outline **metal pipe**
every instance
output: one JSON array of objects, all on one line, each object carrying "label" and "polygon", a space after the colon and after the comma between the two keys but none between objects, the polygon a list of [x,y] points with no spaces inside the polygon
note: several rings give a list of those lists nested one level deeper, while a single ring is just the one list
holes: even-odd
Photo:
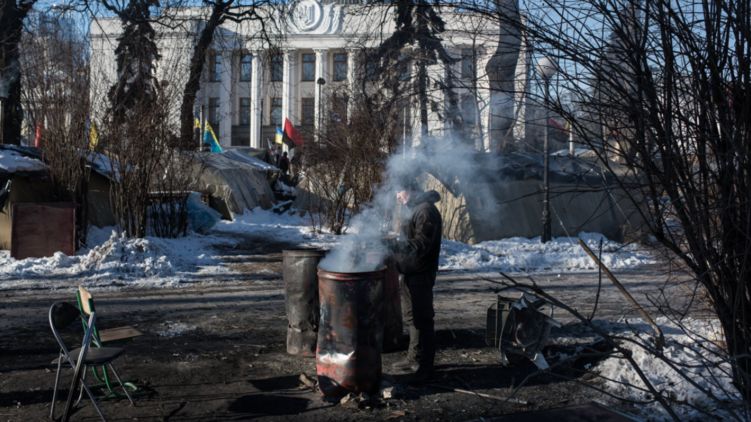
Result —
[{"label": "metal pipe", "polygon": [[543,184],[543,193],[542,230],[541,242],[545,243],[551,240],[550,194],[549,173],[549,121],[550,117],[549,104],[549,77],[543,77],[544,89],[545,117],[543,155],[544,155]]}]

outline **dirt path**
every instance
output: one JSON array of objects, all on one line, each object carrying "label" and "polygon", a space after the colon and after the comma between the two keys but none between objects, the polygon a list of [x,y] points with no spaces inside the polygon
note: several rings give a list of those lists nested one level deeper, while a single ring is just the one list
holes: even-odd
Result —
[{"label": "dirt path", "polygon": [[[403,420],[471,420],[522,411],[549,408],[607,399],[582,385],[590,379],[580,368],[586,361],[537,375],[533,366],[525,363],[511,368],[499,367],[497,353],[484,345],[485,312],[499,286],[477,278],[491,275],[442,273],[435,288],[436,322],[439,348],[435,386],[405,387],[402,377],[385,377],[398,385],[397,397],[365,405],[328,403],[297,381],[301,372],[315,377],[315,361],[285,354],[286,321],[281,270],[281,250],[291,245],[263,243],[262,239],[239,238],[236,247],[223,250],[227,260],[243,272],[235,279],[216,284],[178,289],[103,291],[95,292],[101,327],[133,324],[146,334],[129,343],[117,366],[124,377],[140,386],[136,408],[121,400],[105,400],[102,407],[111,420],[282,420],[304,416],[306,420],[383,420],[390,417]],[[54,367],[50,363],[57,351],[47,324],[47,309],[54,300],[74,300],[74,292],[10,292],[5,292],[0,313],[0,420],[41,420],[47,417],[54,379]],[[535,281],[585,313],[591,311],[599,280],[595,274],[536,274]],[[629,291],[646,304],[645,295],[657,295],[664,279],[658,266],[619,275]],[[612,320],[624,315],[636,315],[606,280],[600,295],[597,318]],[[554,339],[586,337],[580,326],[573,323],[553,332]],[[514,396],[514,401],[503,401],[452,392],[449,388],[459,388],[503,397]],[[97,420],[91,405],[84,401],[74,420]],[[384,371],[404,354],[400,352],[384,354]],[[562,346],[549,348],[548,355],[560,352]],[[572,321],[559,313],[561,321]],[[678,290],[685,297],[685,287]]]}]

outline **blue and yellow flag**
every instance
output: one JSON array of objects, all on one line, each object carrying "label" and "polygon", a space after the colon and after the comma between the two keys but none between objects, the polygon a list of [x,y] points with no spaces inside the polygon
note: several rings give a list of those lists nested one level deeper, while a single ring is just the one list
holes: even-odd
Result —
[{"label": "blue and yellow flag", "polygon": [[94,151],[98,145],[99,139],[98,131],[97,131],[95,123],[93,121],[90,123],[89,132],[89,149],[90,151]]},{"label": "blue and yellow flag", "polygon": [[283,142],[284,135],[281,129],[282,128],[277,127],[276,129],[275,136],[275,143],[280,145],[284,143]]},{"label": "blue and yellow flag", "polygon": [[213,129],[207,120],[206,125],[204,132],[203,143],[210,146],[210,151],[214,153],[222,153],[223,150]]}]

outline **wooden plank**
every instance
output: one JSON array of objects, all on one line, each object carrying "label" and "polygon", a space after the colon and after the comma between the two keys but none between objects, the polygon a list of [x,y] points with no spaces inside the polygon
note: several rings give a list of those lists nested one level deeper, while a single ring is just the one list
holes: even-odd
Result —
[{"label": "wooden plank", "polygon": [[16,259],[22,259],[30,257],[44,257],[51,256],[58,251],[68,255],[75,255],[75,205],[71,203],[15,203],[12,212],[11,243],[11,256]]},{"label": "wooden plank", "polygon": [[143,335],[139,330],[131,326],[124,326],[122,327],[113,328],[109,329],[99,330],[99,334],[100,340],[104,343],[114,341],[127,339],[137,337]]},{"label": "wooden plank", "polygon": [[79,286],[79,297],[81,302],[82,310],[86,315],[91,315],[91,305],[92,297],[89,291],[82,286]]}]

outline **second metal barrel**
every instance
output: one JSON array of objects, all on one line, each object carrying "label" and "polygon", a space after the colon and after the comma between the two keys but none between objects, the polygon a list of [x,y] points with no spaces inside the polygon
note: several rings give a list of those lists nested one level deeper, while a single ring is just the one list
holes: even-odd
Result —
[{"label": "second metal barrel", "polygon": [[287,340],[287,352],[292,355],[315,356],[316,343],[319,324],[319,305],[317,271],[317,265],[326,252],[318,249],[283,250],[283,276],[285,287],[285,302],[288,321]]},{"label": "second metal barrel", "polygon": [[399,350],[403,334],[403,330],[399,275],[396,265],[392,259],[386,259],[386,270],[384,282],[384,333],[383,352],[389,352]]},{"label": "second metal barrel", "polygon": [[339,396],[351,392],[374,393],[378,390],[381,376],[381,353],[383,341],[383,285],[385,274],[385,266],[376,271],[347,273],[330,272],[320,268],[318,274],[321,317],[316,356],[316,365],[319,387],[325,396]]}]

